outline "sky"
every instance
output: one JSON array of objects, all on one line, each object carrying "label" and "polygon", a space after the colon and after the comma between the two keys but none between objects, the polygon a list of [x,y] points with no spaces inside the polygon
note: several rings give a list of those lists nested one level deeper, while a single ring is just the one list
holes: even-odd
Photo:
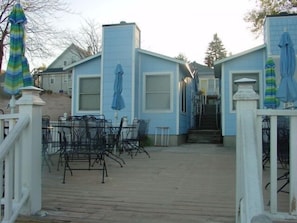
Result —
[{"label": "sky", "polygon": [[65,0],[69,3],[70,9],[76,12],[76,14],[65,14],[58,23],[60,27],[65,26],[74,30],[80,27],[83,23],[85,19],[92,19],[102,25],[119,23],[122,21],[136,23],[141,31],[141,48],[146,50],[172,57],[175,57],[181,53],[187,57],[189,61],[195,61],[199,63],[204,64],[205,53],[209,44],[213,39],[213,35],[217,33],[228,53],[236,54],[260,45],[263,43],[263,37],[256,38],[248,28],[251,24],[244,22],[243,18],[249,9],[255,8],[255,0],[184,0],[180,1],[166,0]]}]

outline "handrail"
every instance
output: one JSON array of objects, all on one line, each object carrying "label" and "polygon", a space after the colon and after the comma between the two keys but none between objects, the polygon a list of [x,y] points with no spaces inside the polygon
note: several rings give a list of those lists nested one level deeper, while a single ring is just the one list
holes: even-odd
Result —
[{"label": "handrail", "polygon": [[20,212],[23,206],[29,197],[29,189],[22,185],[21,180],[23,175],[21,165],[22,161],[21,152],[21,144],[23,139],[24,139],[23,135],[29,125],[30,121],[30,116],[26,114],[19,116],[19,114],[10,114],[1,116],[1,120],[18,120],[14,126],[9,127],[9,132],[0,145],[0,160],[1,165],[5,163],[4,172],[1,166],[0,174],[5,176],[0,178],[0,185],[4,185],[3,184],[3,180],[5,181],[4,188],[1,186],[0,192],[5,195],[1,200],[1,204],[4,205],[4,212],[0,214],[1,222],[9,223],[13,223],[16,219]]},{"label": "handrail", "polygon": [[[253,89],[252,84],[252,80],[247,79],[237,80],[238,90],[233,97],[236,102],[236,213],[236,223],[243,223],[264,222],[257,219],[268,218],[268,222],[272,220],[297,219],[297,139],[297,110],[291,110],[263,109],[257,109],[257,101],[260,97]],[[288,117],[290,122],[289,129],[290,135],[289,142],[290,160],[289,164],[290,176],[288,211],[280,212],[277,207],[277,164],[278,166],[277,151],[278,138],[277,133],[278,123],[277,121],[279,116],[283,116]],[[262,161],[262,119],[265,116],[270,118],[270,185],[270,210],[264,210],[263,192]]]},{"label": "handrail", "polygon": [[[11,129],[8,135],[0,145],[0,160],[1,160],[6,156],[10,149],[12,145],[13,145],[17,138],[19,138],[22,133],[23,129],[29,124],[30,118],[27,114],[26,116],[22,116],[22,118],[20,118],[14,127],[14,128]],[[11,117],[15,118],[19,116],[13,115],[9,115],[8,118]]]},{"label": "handrail", "polygon": [[[276,110],[258,109],[256,112],[258,118],[258,124],[259,128],[261,127],[260,123],[263,116],[269,117],[270,119],[270,177],[269,181],[270,183],[270,208],[269,213],[273,218],[278,219],[297,219],[296,203],[297,191],[297,179],[296,172],[297,164],[296,166],[297,158],[297,141],[296,143],[297,134],[296,130],[297,126],[297,110]],[[290,177],[289,198],[289,207],[287,211],[282,212],[278,211],[278,202],[277,195],[278,191],[277,186],[277,168],[278,170],[277,161],[278,163],[277,154],[277,121],[279,117],[288,117],[289,122],[289,126],[288,126],[290,134],[289,143],[290,159],[289,166],[290,172],[289,179]],[[260,142],[258,149],[262,152],[262,145]],[[259,135],[262,136],[261,130],[258,129]],[[262,140],[260,136],[258,141]]]}]

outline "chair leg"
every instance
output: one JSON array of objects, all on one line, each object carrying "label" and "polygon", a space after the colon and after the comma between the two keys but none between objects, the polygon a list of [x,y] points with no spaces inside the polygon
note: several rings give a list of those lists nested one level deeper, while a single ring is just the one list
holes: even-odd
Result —
[{"label": "chair leg", "polygon": [[63,180],[63,184],[65,184],[66,174],[66,169],[68,168],[71,174],[72,177],[73,175],[71,168],[69,164],[69,155],[68,154],[64,154],[65,158],[64,165],[64,169]]}]

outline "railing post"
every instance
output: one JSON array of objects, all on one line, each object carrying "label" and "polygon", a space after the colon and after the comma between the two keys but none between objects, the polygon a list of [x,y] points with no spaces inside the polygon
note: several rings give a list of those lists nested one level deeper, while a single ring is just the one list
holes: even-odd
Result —
[{"label": "railing post", "polygon": [[256,159],[262,159],[258,155],[257,149],[256,122],[256,117],[257,101],[259,98],[258,94],[253,89],[253,85],[256,81],[252,79],[245,78],[235,81],[238,86],[238,90],[233,97],[236,102],[236,223],[250,223],[253,217],[257,216],[263,213],[264,209],[263,205],[262,182],[261,184],[259,161]]},{"label": "railing post", "polygon": [[28,87],[21,88],[22,93],[22,97],[15,103],[19,106],[19,115],[26,114],[30,116],[30,121],[28,129],[25,133],[22,144],[22,185],[28,188],[29,192],[29,200],[22,209],[22,213],[28,215],[33,214],[37,212],[41,209],[41,162],[42,158],[41,135],[41,130],[42,126],[41,122],[42,114],[42,107],[45,103],[39,96],[41,89],[32,86]]}]

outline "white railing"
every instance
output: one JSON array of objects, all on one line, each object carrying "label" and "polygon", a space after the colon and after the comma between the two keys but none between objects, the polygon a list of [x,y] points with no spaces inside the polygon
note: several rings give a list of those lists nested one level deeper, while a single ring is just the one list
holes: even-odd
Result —
[{"label": "white railing", "polygon": [[[297,219],[296,201],[297,195],[297,110],[287,110],[257,109],[257,101],[259,97],[254,91],[252,87],[253,81],[249,80],[240,80],[238,83],[238,92],[232,97],[236,100],[237,120],[236,118],[237,125],[236,129],[237,133],[236,138],[236,223],[267,222],[265,221],[259,221],[259,219],[267,217],[274,220]],[[290,133],[290,167],[289,203],[287,211],[278,212],[277,187],[278,164],[277,153],[277,117],[289,117],[290,123],[289,129]],[[262,121],[264,116],[270,118],[270,175],[269,179],[270,187],[270,210],[264,210],[264,196],[262,166]]]},{"label": "white railing", "polygon": [[[257,131],[259,136],[258,143],[259,153],[262,152],[262,129],[262,121],[264,116],[270,119],[270,160],[270,177],[269,181],[270,187],[270,208],[269,213],[273,218],[278,219],[297,219],[297,178],[297,110],[281,110],[263,109],[261,110],[257,110]],[[282,117],[288,118],[289,122],[289,155],[290,159],[289,164],[289,191],[288,189],[289,197],[288,208],[286,212],[282,211],[283,212],[279,211],[278,204],[278,186],[277,182],[278,174],[278,168],[277,133],[277,120]]]},{"label": "white railing", "polygon": [[0,195],[1,200],[0,223],[14,223],[19,214],[29,215],[34,214],[41,209],[41,119],[42,113],[41,106],[45,104],[39,97],[40,89],[33,87],[27,87],[22,89],[22,96],[16,103],[19,107],[19,114],[10,114],[0,115],[0,166]]},{"label": "white railing", "polygon": [[[3,194],[1,201],[1,205],[3,205],[3,213],[0,212],[0,217],[3,222],[14,222],[14,221],[20,212],[22,207],[29,197],[29,190],[26,186],[22,184],[22,157],[22,142],[25,140],[23,132],[28,131],[28,125],[31,118],[27,115],[23,116],[18,119],[18,114],[12,115],[1,115],[0,117],[1,125],[6,128],[1,128],[1,136],[6,135],[5,139],[4,139],[0,145],[0,177],[0,186],[0,194]],[[15,126],[13,124],[16,122]]]}]

